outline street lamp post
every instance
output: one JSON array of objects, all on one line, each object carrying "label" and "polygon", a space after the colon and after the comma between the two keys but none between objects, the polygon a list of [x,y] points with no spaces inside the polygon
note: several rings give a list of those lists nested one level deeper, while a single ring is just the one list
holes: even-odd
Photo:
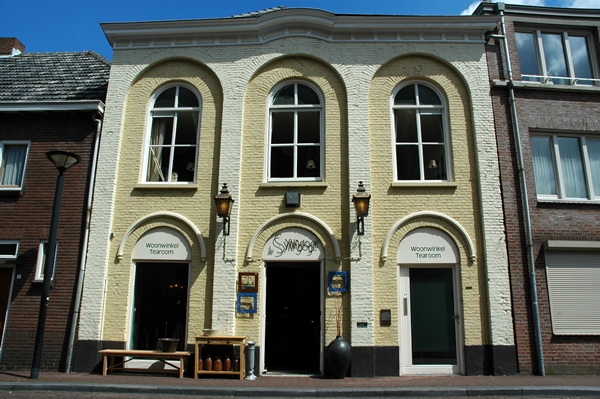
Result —
[{"label": "street lamp post", "polygon": [[38,379],[39,375],[43,345],[45,326],[53,268],[55,260],[57,232],[64,178],[63,173],[82,160],[78,155],[72,153],[61,151],[49,151],[45,155],[56,167],[59,173],[57,178],[50,230],[43,272],[43,285],[35,341],[34,352],[30,377],[32,379]]}]

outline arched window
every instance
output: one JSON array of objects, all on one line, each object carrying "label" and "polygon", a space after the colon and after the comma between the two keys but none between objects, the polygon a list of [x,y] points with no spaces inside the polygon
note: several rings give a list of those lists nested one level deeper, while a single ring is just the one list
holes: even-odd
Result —
[{"label": "arched window", "polygon": [[201,106],[199,97],[192,89],[179,85],[163,88],[154,98],[150,110],[151,126],[147,143],[146,160],[146,166],[144,174],[144,182],[176,183],[181,182],[195,182],[196,176],[199,133],[199,122]]},{"label": "arched window", "polygon": [[320,96],[316,90],[303,83],[292,83],[277,88],[273,91],[269,107],[269,141],[267,175],[268,181],[288,181],[292,180],[307,181],[322,181],[324,172],[323,119],[323,104]]},{"label": "arched window", "polygon": [[446,114],[447,110],[442,100],[442,96],[429,86],[424,83],[418,82],[401,86],[392,98],[392,105],[394,136],[395,181],[444,181],[449,180],[449,162],[446,127]]}]

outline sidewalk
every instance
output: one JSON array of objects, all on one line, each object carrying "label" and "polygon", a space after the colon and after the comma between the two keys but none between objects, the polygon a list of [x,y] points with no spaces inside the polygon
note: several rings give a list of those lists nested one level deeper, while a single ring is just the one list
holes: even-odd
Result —
[{"label": "sidewalk", "polygon": [[260,377],[255,380],[240,380],[220,378],[179,378],[172,376],[141,374],[111,374],[104,376],[96,374],[76,373],[41,372],[39,380],[29,380],[29,371],[0,371],[0,392],[15,391],[51,391],[128,393],[147,394],[174,394],[222,396],[238,397],[242,396],[267,397],[271,396],[296,397],[326,397],[355,396],[359,395],[372,397],[413,396],[459,396],[497,395],[506,396],[583,396],[600,398],[600,376],[468,376],[416,376],[332,379],[303,376],[270,376]]}]

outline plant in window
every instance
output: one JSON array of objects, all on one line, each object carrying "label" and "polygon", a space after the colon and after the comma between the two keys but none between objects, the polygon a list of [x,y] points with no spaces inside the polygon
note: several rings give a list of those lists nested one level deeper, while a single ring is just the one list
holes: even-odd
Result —
[{"label": "plant in window", "polygon": [[323,105],[317,92],[307,85],[300,83],[291,83],[277,90],[272,97],[269,111],[270,115],[269,156],[268,176],[269,180],[296,180],[315,181],[322,180],[323,169],[322,154],[323,131],[322,126]]},{"label": "plant in window", "polygon": [[413,83],[403,87],[395,94],[392,106],[395,138],[394,145],[395,169],[396,179],[402,181],[422,181],[426,180],[441,181],[448,179],[447,153],[444,124],[445,114],[445,108],[440,97],[432,88],[420,83]]},{"label": "plant in window", "polygon": [[170,183],[185,182],[194,182],[196,177],[197,153],[199,129],[200,101],[197,95],[191,90],[182,86],[174,86],[163,90],[156,98],[151,109],[152,124],[149,136],[145,178],[145,182],[166,182]]}]

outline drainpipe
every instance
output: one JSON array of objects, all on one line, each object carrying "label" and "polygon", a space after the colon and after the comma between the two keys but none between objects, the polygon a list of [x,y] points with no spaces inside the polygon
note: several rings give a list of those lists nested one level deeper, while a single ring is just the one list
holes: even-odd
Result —
[{"label": "drainpipe", "polygon": [[90,225],[93,192],[95,180],[96,170],[99,148],[100,134],[102,126],[102,119],[94,119],[96,126],[95,138],[92,163],[91,168],[89,189],[87,198],[86,213],[86,220],[82,248],[82,254],[79,271],[75,296],[75,300],[70,332],[69,339],[65,370],[66,375],[70,373],[76,334],[79,317],[83,286],[87,256]]},{"label": "drainpipe", "polygon": [[501,2],[495,3],[495,11],[498,12],[501,18],[502,35],[491,35],[490,37],[503,40],[508,77],[508,85],[510,100],[511,111],[514,129],[516,150],[518,158],[518,163],[524,218],[527,251],[530,276],[530,281],[532,300],[532,308],[537,350],[539,362],[540,375],[545,377],[545,369],[540,324],[535,267],[535,259],[533,249],[530,214],[525,173],[523,165],[523,157],[521,145],[521,139],[518,122],[518,117],[514,92],[514,82],[509,53],[504,15],[505,4]]}]

